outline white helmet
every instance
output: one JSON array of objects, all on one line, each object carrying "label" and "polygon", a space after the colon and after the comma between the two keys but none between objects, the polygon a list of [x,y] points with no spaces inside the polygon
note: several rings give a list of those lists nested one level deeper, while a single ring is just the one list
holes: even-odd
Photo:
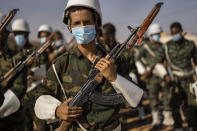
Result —
[{"label": "white helmet", "polygon": [[12,25],[12,28],[13,32],[17,31],[30,32],[30,30],[28,22],[22,19],[18,19],[14,21]]},{"label": "white helmet", "polygon": [[50,25],[45,24],[41,25],[38,29],[38,37],[40,37],[40,33],[42,32],[46,32],[51,33],[52,31],[52,27],[48,26]]},{"label": "white helmet", "polygon": [[151,24],[148,30],[147,34],[150,38],[151,35],[161,33],[163,31],[161,27],[158,23],[153,23],[155,24]]},{"label": "white helmet", "polygon": [[63,15],[63,22],[68,25],[69,10],[71,7],[75,7],[78,6],[90,8],[94,10],[98,15],[99,17],[99,21],[98,25],[101,26],[102,24],[102,15],[100,5],[99,0],[68,0],[68,2]]},{"label": "white helmet", "polygon": [[[7,15],[3,15],[5,14],[0,13],[0,26],[3,20],[6,16]],[[6,28],[10,33],[11,31],[11,25],[9,23],[8,26]]]}]

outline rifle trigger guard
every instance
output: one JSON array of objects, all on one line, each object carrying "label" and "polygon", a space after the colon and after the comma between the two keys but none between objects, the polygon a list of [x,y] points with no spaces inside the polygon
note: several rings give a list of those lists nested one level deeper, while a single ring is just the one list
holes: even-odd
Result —
[{"label": "rifle trigger guard", "polygon": [[118,93],[110,94],[103,94],[99,92],[94,92],[90,97],[89,99],[91,102],[96,104],[109,106],[118,105],[124,102],[124,96],[123,98],[122,94]]}]

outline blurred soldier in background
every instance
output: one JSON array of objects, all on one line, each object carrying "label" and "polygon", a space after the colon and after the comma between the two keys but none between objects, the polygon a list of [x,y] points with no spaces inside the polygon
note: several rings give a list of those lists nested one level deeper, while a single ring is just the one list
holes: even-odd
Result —
[{"label": "blurred soldier in background", "polygon": [[[28,22],[22,19],[18,19],[14,21],[12,25],[12,30],[14,35],[16,46],[14,47],[16,47],[15,51],[16,51],[19,53],[15,56],[18,57],[23,57],[24,59],[28,57],[33,51],[34,49],[32,45],[30,44],[29,39],[30,28]],[[23,99],[22,102],[23,106],[23,110],[25,115],[26,120],[23,122],[27,124],[26,125],[24,130],[33,130],[33,126],[32,115],[30,112],[31,108],[30,103],[29,103],[27,98],[27,94],[26,94]],[[27,93],[30,88],[32,79],[32,73],[29,66],[27,76]]]},{"label": "blurred soldier in background", "polygon": [[40,44],[44,44],[46,41],[48,36],[52,33],[52,29],[49,25],[45,24],[41,25],[38,29],[38,37],[40,40]]},{"label": "blurred soldier in background", "polygon": [[[3,104],[0,108],[0,130],[5,131],[9,131],[13,130],[18,131],[23,131],[26,123],[23,121],[25,121],[25,117],[22,109],[22,105],[21,102],[20,102],[25,94],[26,90],[27,80],[27,71],[26,67],[23,71],[10,82],[8,84],[4,89],[5,94],[4,92],[5,99]],[[0,52],[0,77],[4,75],[12,68],[21,60],[24,58],[19,57],[22,55],[13,54],[13,50],[12,52],[8,47],[7,40],[9,33],[11,30],[10,26],[8,26],[5,31],[1,34],[0,35],[0,47],[1,45]],[[24,42],[25,36],[23,35],[19,35],[19,33],[17,37],[15,37],[19,45],[23,45],[28,41]],[[1,14],[0,15],[0,23],[5,17],[5,16]]]},{"label": "blurred soldier in background", "polygon": [[[0,54],[4,53],[1,51],[4,49],[7,43],[7,39],[9,34],[9,29],[7,29],[11,27],[10,26],[9,24],[6,30],[5,31],[0,33]],[[0,85],[0,107],[3,103],[5,98],[4,96],[4,92],[2,87]],[[3,18],[4,20],[5,14],[4,16],[1,12],[0,14],[0,23],[1,25]],[[4,44],[5,42],[6,44]]]},{"label": "blurred soldier in background", "polygon": [[[142,82],[138,79],[139,77],[136,66],[135,67],[134,54],[134,48],[131,50],[125,50],[122,54],[121,56],[124,60],[125,58],[125,63],[122,68],[125,70],[129,71],[125,77],[127,77],[129,76],[132,80],[133,81],[137,84],[140,85],[141,89],[144,86]],[[101,41],[103,41],[104,45],[104,47],[107,51],[109,53],[117,43],[116,36],[116,29],[114,25],[110,23],[107,23],[103,25],[102,35],[101,39],[100,37]],[[144,109],[140,103],[140,106],[138,108],[138,116],[140,120],[144,120],[145,118],[145,114]],[[124,66],[127,65],[129,66]],[[129,69],[126,69],[127,68]]]},{"label": "blurred soldier in background", "polygon": [[[181,24],[178,22],[176,22],[171,24],[170,29],[172,37],[172,41],[171,39],[165,46],[165,53],[167,61],[168,66],[171,68],[173,76],[174,76],[174,80],[176,83],[176,89],[174,89],[173,100],[173,113],[175,117],[175,127],[176,127],[178,131],[182,131],[182,123],[181,118],[179,114],[179,109],[183,102],[185,104],[186,108],[185,114],[187,119],[188,125],[190,127],[190,131],[196,131],[197,129],[197,105],[195,89],[196,84],[194,82],[193,75],[196,75],[195,70],[191,63],[192,58],[195,65],[197,64],[197,50],[195,46],[193,41],[190,41],[184,38],[182,34],[183,30]],[[177,96],[178,94],[178,97],[174,97]]]},{"label": "blurred soldier in background", "polygon": [[[46,123],[45,121],[41,120],[36,117],[33,109],[35,101],[29,96],[33,96],[35,94],[32,94],[34,90],[37,90],[37,87],[42,84],[44,77],[45,79],[46,73],[46,69],[50,62],[48,60],[48,52],[46,52],[37,59],[37,63],[36,61],[31,67],[29,67],[28,84],[28,86],[27,93],[24,98],[25,112],[26,113],[27,125],[25,129],[27,131],[32,131],[33,129],[33,123],[34,121],[38,131],[45,131],[49,130],[49,128]],[[40,38],[40,46],[42,46],[46,41],[48,36],[51,34],[52,30],[50,26],[46,25],[41,25],[38,30],[38,38]]]},{"label": "blurred soldier in background", "polygon": [[[48,25],[45,24],[41,25],[38,29],[38,35],[37,35],[40,40],[40,46],[45,43],[47,39],[52,32],[52,27],[51,27]],[[49,55],[53,50],[53,48],[51,47],[47,49],[39,59],[39,65],[46,66],[43,68],[48,69],[51,63],[49,60]]]},{"label": "blurred soldier in background", "polygon": [[21,53],[24,53],[21,55],[25,56],[28,55],[25,53],[31,53],[33,47],[30,43],[29,40],[29,36],[30,30],[28,22],[22,19],[18,19],[14,21],[12,25],[12,29],[14,36],[17,47],[17,49],[16,50]]},{"label": "blurred soldier in background", "polygon": [[59,31],[57,30],[53,33],[55,34],[54,38],[54,42],[53,49],[55,50],[63,46],[65,41],[64,40],[62,33]]},{"label": "blurred soldier in background", "polygon": [[65,47],[66,44],[63,37],[62,33],[59,31],[55,31],[54,34],[55,34],[54,39],[53,51],[50,55],[49,53],[49,60],[52,61],[56,58],[62,54],[66,52],[66,45]]},{"label": "blurred soldier in background", "polygon": [[162,64],[165,58],[164,47],[163,49],[162,43],[159,42],[160,36],[160,32],[161,34],[162,30],[159,24],[153,24],[149,27],[148,31],[148,35],[150,40],[145,43],[142,47],[137,50],[135,55],[136,59],[136,64],[139,74],[143,75],[142,76],[141,79],[146,82],[146,88],[147,86],[149,92],[149,96],[152,113],[153,122],[152,120],[153,129],[157,129],[160,125],[161,123],[161,119],[159,113],[160,108],[159,105],[159,92],[162,90],[164,108],[163,113],[164,117],[163,124],[167,126],[175,124],[173,119],[170,105],[169,92],[169,88],[165,86],[165,80],[167,81],[170,79],[165,68]]}]

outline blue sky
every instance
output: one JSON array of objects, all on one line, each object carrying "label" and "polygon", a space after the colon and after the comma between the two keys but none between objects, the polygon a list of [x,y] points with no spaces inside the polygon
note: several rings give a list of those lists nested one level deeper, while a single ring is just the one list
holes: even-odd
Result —
[{"label": "blue sky", "polygon": [[[37,36],[37,30],[40,24],[47,24],[51,25],[55,29],[59,29],[63,33],[65,38],[70,39],[71,36],[66,27],[62,22],[62,15],[67,2],[67,0],[0,0],[0,12],[4,13],[8,13],[11,9],[16,8],[20,8],[20,13],[19,11],[15,18],[22,18],[28,21],[30,25],[31,32],[30,39],[37,39],[36,34]],[[103,23],[110,22],[116,25],[117,29],[117,38],[123,40],[128,36],[129,32],[126,26],[130,25],[135,27],[139,25],[154,5],[155,3],[160,2],[157,0],[100,0],[102,10],[103,14]],[[165,32],[169,32],[169,26],[172,22],[177,21],[181,22],[185,31],[188,31],[193,33],[197,33],[197,0],[161,0],[164,4],[158,16],[154,22],[157,22],[161,24]]]}]

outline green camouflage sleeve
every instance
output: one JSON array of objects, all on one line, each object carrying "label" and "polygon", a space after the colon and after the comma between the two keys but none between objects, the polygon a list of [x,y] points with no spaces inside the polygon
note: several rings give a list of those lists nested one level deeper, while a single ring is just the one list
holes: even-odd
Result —
[{"label": "green camouflage sleeve", "polygon": [[26,84],[27,78],[27,69],[26,68],[23,70],[22,71],[16,78],[15,80],[14,78],[13,86],[14,87],[10,88],[15,94],[19,99],[22,99],[26,92],[27,86],[27,82]]},{"label": "green camouflage sleeve", "polygon": [[193,60],[195,64],[196,66],[197,64],[197,48],[194,43],[194,51],[193,56]]},{"label": "green camouflage sleeve", "polygon": [[158,62],[162,63],[164,61],[165,57],[165,49],[163,45],[158,49],[159,54],[158,52],[159,55],[157,57]]},{"label": "green camouflage sleeve", "polygon": [[5,98],[4,97],[4,93],[2,87],[0,87],[0,107],[2,105]]},{"label": "green camouflage sleeve", "polygon": [[[58,95],[59,90],[58,86],[59,86],[58,82],[53,70],[52,66],[50,66],[46,74],[46,78],[44,80],[43,84],[36,89],[37,90],[31,91],[33,92],[29,95],[33,95],[29,97],[33,98],[35,101],[39,96],[44,95],[50,95],[58,98],[57,93]],[[68,61],[68,57],[69,57],[68,53],[65,53],[65,54],[61,56],[54,62],[56,70],[58,74],[58,75],[62,75],[65,70],[64,70],[66,65],[69,63],[67,63]]]},{"label": "green camouflage sleeve", "polygon": [[137,61],[141,60],[141,59],[143,56],[145,51],[143,47],[144,46],[139,46],[141,47],[136,47],[134,51],[135,51],[134,55],[135,61]]}]

